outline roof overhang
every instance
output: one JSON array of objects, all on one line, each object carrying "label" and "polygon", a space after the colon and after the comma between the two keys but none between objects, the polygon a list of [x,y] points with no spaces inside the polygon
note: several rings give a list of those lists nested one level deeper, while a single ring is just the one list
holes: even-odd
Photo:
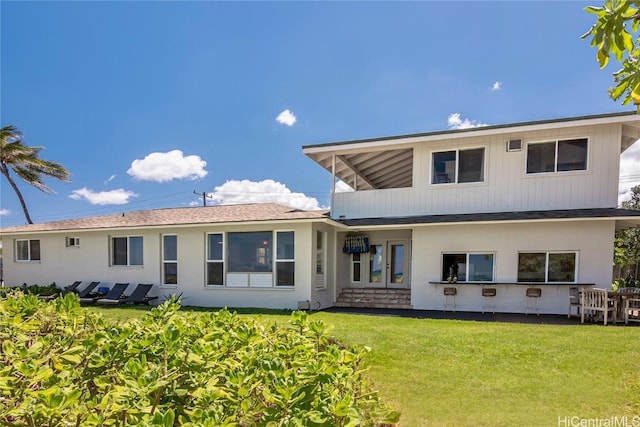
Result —
[{"label": "roof overhang", "polygon": [[497,224],[533,222],[615,221],[616,231],[637,227],[640,227],[640,210],[633,210],[613,208],[598,208],[594,209],[582,209],[512,212],[498,212],[444,215],[446,214],[399,217],[349,219],[337,220],[351,229],[363,230],[408,228],[407,227],[476,224]]}]

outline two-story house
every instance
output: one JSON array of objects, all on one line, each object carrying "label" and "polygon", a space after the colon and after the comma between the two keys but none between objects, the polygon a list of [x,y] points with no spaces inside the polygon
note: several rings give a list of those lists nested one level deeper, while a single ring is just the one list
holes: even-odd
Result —
[{"label": "two-story house", "polygon": [[[617,209],[620,155],[640,138],[640,115],[619,113],[303,146],[303,152],[331,174],[331,212],[302,211],[273,204],[262,204],[149,210],[0,229],[4,245],[5,284],[99,281],[108,286],[116,282],[153,283],[155,295],[181,294],[185,305],[212,306],[321,309],[334,305],[391,306],[440,311],[453,299],[458,311],[523,312],[526,302],[526,290],[532,287],[542,290],[537,306],[540,313],[566,313],[569,287],[586,286],[610,287],[612,277],[614,231],[640,225],[640,212]],[[352,187],[352,192],[335,192],[337,179]],[[455,298],[445,295],[444,288],[455,288]],[[482,289],[490,289],[492,297],[483,296]]]}]

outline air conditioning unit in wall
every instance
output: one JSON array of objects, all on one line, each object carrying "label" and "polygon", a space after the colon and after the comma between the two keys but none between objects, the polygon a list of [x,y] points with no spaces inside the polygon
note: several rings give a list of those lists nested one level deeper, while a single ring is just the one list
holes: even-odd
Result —
[{"label": "air conditioning unit in wall", "polygon": [[519,151],[522,150],[522,140],[520,139],[513,139],[507,141],[507,146],[506,148],[507,152]]}]

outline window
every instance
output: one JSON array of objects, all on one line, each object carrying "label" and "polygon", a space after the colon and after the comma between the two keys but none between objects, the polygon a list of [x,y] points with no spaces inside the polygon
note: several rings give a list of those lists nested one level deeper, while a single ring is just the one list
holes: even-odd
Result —
[{"label": "window", "polygon": [[163,238],[163,284],[168,285],[177,285],[178,281],[177,268],[177,235],[164,235]]},{"label": "window", "polygon": [[432,184],[455,183],[484,182],[484,148],[475,148],[473,149],[456,150],[432,153]]},{"label": "window", "polygon": [[494,274],[495,256],[491,253],[456,253],[452,254],[443,254],[442,271],[442,281],[448,281],[454,277],[457,277],[457,281],[464,282],[490,282],[494,281]]},{"label": "window", "polygon": [[245,272],[249,273],[258,272],[272,272],[272,242],[273,236],[272,232],[236,232],[227,234],[227,248],[228,272]]},{"label": "window", "polygon": [[133,236],[129,237],[112,237],[112,266],[134,266],[143,265],[143,237],[139,236]]},{"label": "window", "polygon": [[352,266],[351,271],[352,271],[351,278],[351,282],[356,283],[360,283],[361,281],[361,253],[352,253],[351,256],[351,262]]},{"label": "window", "polygon": [[571,283],[576,282],[577,252],[537,252],[535,253],[519,253],[518,264],[518,282],[566,282]]},{"label": "window", "polygon": [[207,234],[207,260],[206,285],[224,285],[224,277],[223,238],[223,234]]},{"label": "window", "polygon": [[295,264],[294,231],[289,231],[287,232],[276,232],[276,286],[294,286],[295,282]]},{"label": "window", "polygon": [[41,261],[40,246],[40,240],[16,240],[15,257],[16,261]]},{"label": "window", "polygon": [[66,247],[79,247],[80,245],[80,239],[77,237],[66,237]]},{"label": "window", "polygon": [[587,170],[588,138],[581,138],[528,144],[527,149],[527,174]]},{"label": "window", "polygon": [[316,260],[316,279],[315,281],[316,289],[323,289],[326,287],[325,266],[326,262],[325,257],[325,247],[326,233],[321,231],[316,231],[316,252],[315,256]]}]

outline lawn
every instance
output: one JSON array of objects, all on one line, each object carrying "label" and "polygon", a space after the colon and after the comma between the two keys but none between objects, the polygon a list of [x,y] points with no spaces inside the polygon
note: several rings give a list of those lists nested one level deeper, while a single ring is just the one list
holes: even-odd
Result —
[{"label": "lawn", "polygon": [[[320,319],[333,327],[332,335],[347,345],[366,345],[373,349],[368,357],[369,375],[383,400],[402,412],[400,426],[535,426],[588,425],[571,423],[615,418],[640,423],[640,329],[636,327],[585,325],[550,325],[422,319],[319,312],[313,314],[314,319]],[[146,308],[92,308],[113,319],[120,320],[143,315]],[[289,316],[286,312],[238,310],[245,316],[259,316],[263,322],[287,322]]]}]

